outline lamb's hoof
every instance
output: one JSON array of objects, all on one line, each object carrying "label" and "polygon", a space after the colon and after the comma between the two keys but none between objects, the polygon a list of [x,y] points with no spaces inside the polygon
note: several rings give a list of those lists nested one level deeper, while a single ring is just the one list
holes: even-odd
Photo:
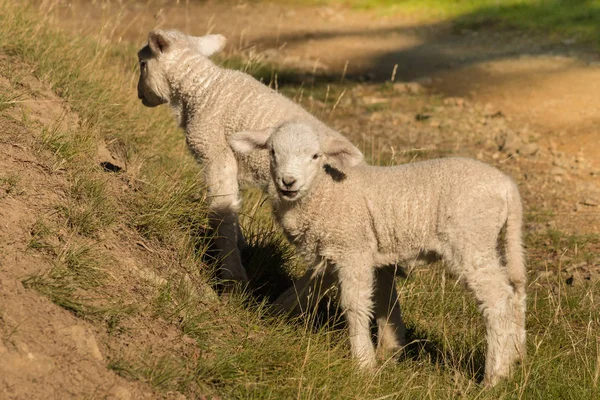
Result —
[{"label": "lamb's hoof", "polygon": [[390,360],[398,361],[404,353],[404,347],[400,345],[401,346],[378,346],[376,353],[379,360],[386,362]]},{"label": "lamb's hoof", "polygon": [[227,296],[246,291],[249,281],[245,273],[240,275],[222,274],[221,273],[220,280],[218,283],[218,290],[221,294]]},{"label": "lamb's hoof", "polygon": [[377,361],[375,357],[372,358],[362,359],[357,360],[360,371],[366,374],[374,374],[377,370]]},{"label": "lamb's hoof", "polygon": [[496,374],[490,376],[486,374],[482,383],[484,387],[489,388],[491,388],[495,386],[504,378],[506,378],[507,377]]},{"label": "lamb's hoof", "polygon": [[230,282],[238,284],[242,284],[244,285],[248,283],[249,279],[244,268],[236,266],[230,267],[223,266],[220,270],[219,274],[220,278],[223,282]]}]

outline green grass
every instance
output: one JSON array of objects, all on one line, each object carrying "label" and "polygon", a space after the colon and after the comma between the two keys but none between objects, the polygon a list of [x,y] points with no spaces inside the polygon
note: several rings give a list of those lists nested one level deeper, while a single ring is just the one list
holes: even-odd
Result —
[{"label": "green grass", "polygon": [[[359,373],[351,361],[343,324],[317,318],[291,320],[268,315],[268,299],[285,286],[287,275],[281,273],[282,263],[291,275],[298,266],[294,254],[273,224],[260,194],[250,191],[246,195],[243,224],[250,242],[249,271],[256,283],[255,293],[238,294],[220,300],[206,295],[213,262],[206,258],[208,240],[205,198],[199,167],[183,147],[183,138],[167,109],[144,109],[135,97],[135,49],[124,43],[99,44],[94,38],[65,34],[48,25],[34,6],[26,9],[11,1],[0,0],[0,51],[31,66],[35,75],[62,97],[80,117],[78,126],[67,129],[59,122],[43,128],[37,137],[40,151],[51,156],[57,172],[68,182],[62,212],[38,220],[31,228],[30,250],[51,261],[51,268],[24,279],[23,283],[106,333],[107,367],[127,379],[143,381],[161,393],[177,391],[191,398],[205,395],[225,398],[372,399],[396,398],[403,399],[594,398],[599,396],[598,379],[600,368],[598,282],[572,288],[560,279],[550,287],[534,283],[529,286],[528,357],[511,378],[490,391],[478,385],[484,348],[484,328],[475,303],[456,281],[435,267],[416,271],[398,284],[410,341],[406,356],[398,363],[387,361],[375,377]],[[598,239],[594,237],[574,237],[554,232],[530,234],[527,241],[531,265],[556,264],[556,256],[565,252],[597,254]],[[144,249],[138,264],[162,279],[143,279],[121,274],[123,266],[102,246],[111,234],[117,239],[107,243],[128,245],[127,256],[136,257],[136,249]],[[128,168],[120,174],[106,174],[94,161],[93,152],[100,140],[121,150]],[[313,94],[331,107],[344,88],[331,83],[331,88],[315,87]],[[141,346],[136,335],[149,332],[174,332],[175,341],[162,336]],[[1,188],[12,187],[8,175]],[[300,88],[290,85],[289,91],[299,93]]]},{"label": "green grass", "polygon": [[371,10],[381,14],[400,14],[417,16],[424,21],[451,21],[457,30],[519,30],[527,33],[548,36],[558,39],[574,39],[578,42],[596,46],[600,45],[600,1],[594,0],[398,0],[304,0],[304,4],[341,4],[359,10]]}]

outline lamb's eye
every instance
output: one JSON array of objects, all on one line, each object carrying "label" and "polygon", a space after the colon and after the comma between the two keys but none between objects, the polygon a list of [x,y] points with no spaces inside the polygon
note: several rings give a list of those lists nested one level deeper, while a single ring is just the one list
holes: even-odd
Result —
[{"label": "lamb's eye", "polygon": [[145,70],[147,66],[147,62],[145,61],[140,61],[139,64],[140,64],[140,68],[141,70]]},{"label": "lamb's eye", "polygon": [[319,157],[319,155],[318,154],[314,154],[312,158],[313,160],[317,160]]}]

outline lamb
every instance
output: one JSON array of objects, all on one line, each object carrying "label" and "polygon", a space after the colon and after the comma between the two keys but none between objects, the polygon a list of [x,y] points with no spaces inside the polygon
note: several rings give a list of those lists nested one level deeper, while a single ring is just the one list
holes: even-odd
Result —
[{"label": "lamb", "polygon": [[[389,264],[408,262],[437,254],[452,273],[456,274],[476,298],[485,321],[487,344],[484,384],[494,386],[501,378],[509,376],[513,363],[525,355],[525,339],[526,275],[521,238],[522,208],[518,187],[509,177],[491,166],[467,158],[444,158],[392,167],[378,167],[363,165],[343,167],[357,163],[352,148],[338,138],[318,136],[307,124],[292,121],[274,129],[255,132],[238,132],[228,139],[234,151],[248,155],[266,149],[270,155],[271,184],[268,190],[278,219],[285,233],[312,266],[314,277],[327,268],[335,268],[340,288],[340,303],[347,319],[352,354],[363,369],[372,370],[376,364],[374,347],[370,337],[369,322],[373,307],[372,295],[376,269]],[[499,245],[503,241],[504,255],[499,255]],[[500,240],[503,228],[505,240]]]},{"label": "lamb", "polygon": [[[187,143],[195,156],[203,163],[205,181],[208,189],[211,226],[216,232],[215,244],[223,256],[223,265],[220,273],[223,280],[247,282],[248,278],[241,262],[239,248],[244,246],[245,242],[238,225],[238,213],[241,203],[238,191],[238,178],[265,187],[268,181],[268,158],[261,155],[240,156],[236,159],[227,142],[227,137],[236,131],[259,129],[280,124],[289,120],[300,120],[310,125],[320,135],[347,141],[342,135],[326,126],[298,105],[244,73],[218,67],[208,58],[224,47],[226,40],[222,35],[210,35],[195,37],[176,31],[153,30],[149,33],[148,44],[139,51],[140,76],[138,84],[138,97],[147,108],[169,103],[173,109],[181,127],[185,130]],[[348,147],[355,156],[352,162],[363,163],[360,151],[348,142]]]}]

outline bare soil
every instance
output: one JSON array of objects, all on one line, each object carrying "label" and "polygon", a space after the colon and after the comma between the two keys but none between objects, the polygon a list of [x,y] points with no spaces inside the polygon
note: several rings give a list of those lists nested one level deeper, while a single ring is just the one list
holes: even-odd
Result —
[{"label": "bare soil", "polygon": [[[0,190],[0,304],[0,392],[3,398],[32,399],[67,398],[91,398],[96,394],[117,399],[150,398],[153,392],[141,384],[127,381],[106,368],[105,348],[99,339],[102,335],[93,325],[82,320],[31,290],[25,289],[21,281],[25,277],[49,271],[52,266],[47,256],[30,248],[37,227],[42,220],[49,224],[58,220],[57,206],[65,202],[69,184],[63,171],[53,163],[51,155],[39,148],[39,136],[43,127],[61,120],[66,124],[77,124],[77,116],[69,112],[68,106],[46,87],[30,75],[24,75],[19,83],[20,89],[33,94],[22,99],[22,106],[4,111],[0,119],[0,170],[3,178],[14,177],[15,181],[10,186],[5,183]],[[50,240],[56,245],[67,240],[62,232],[57,232]],[[20,121],[26,113],[34,128],[28,128]],[[0,84],[5,88],[13,86],[4,76],[0,76]],[[3,67],[13,60],[2,58]]]},{"label": "bare soil", "polygon": [[[102,289],[102,298],[95,299],[84,293],[75,293],[75,298],[100,310],[128,306],[124,304],[115,305],[105,302],[115,293],[129,293],[131,304],[147,304],[154,294],[142,282],[163,279],[143,266],[175,263],[167,257],[168,251],[154,250],[137,234],[121,224],[87,241],[67,229],[68,219],[61,210],[69,203],[69,192],[73,185],[72,177],[43,144],[45,134],[57,124],[64,130],[78,127],[79,118],[63,100],[32,75],[32,68],[12,58],[0,54],[0,87],[3,93],[20,93],[15,105],[2,111],[0,120],[0,399],[44,399],[87,398],[114,399],[181,398],[181,394],[155,391],[147,382],[128,380],[117,374],[110,364],[129,357],[143,357],[144,352],[158,351],[166,343],[174,343],[168,348],[187,353],[193,345],[180,340],[180,333],[173,326],[157,326],[156,321],[149,327],[146,309],[134,310],[138,317],[131,319],[109,335],[106,329],[110,312],[95,320],[78,317],[77,313],[58,306],[51,299],[24,285],[29,277],[46,277],[70,250],[85,247],[93,248],[94,256],[109,260],[111,268],[106,272],[110,277]],[[105,180],[113,193],[127,189],[119,178],[99,171],[94,179]],[[53,282],[59,286],[63,283],[59,277]]]}]

